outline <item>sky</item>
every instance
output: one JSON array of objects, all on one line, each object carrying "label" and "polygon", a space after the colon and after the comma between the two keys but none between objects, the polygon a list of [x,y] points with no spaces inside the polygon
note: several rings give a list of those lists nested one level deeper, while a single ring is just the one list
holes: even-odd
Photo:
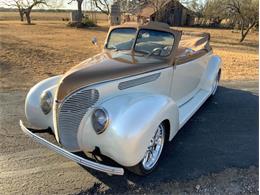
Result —
[{"label": "sky", "polygon": [[[40,8],[47,9],[77,9],[77,3],[74,1],[70,4],[67,3],[71,1],[72,0],[46,0],[50,2],[49,4],[53,6],[53,8],[44,7],[40,7]],[[83,10],[89,10],[91,9],[90,0],[87,0],[83,1],[83,7],[82,5]],[[0,0],[0,7],[7,7],[4,2],[9,3],[9,4],[13,2],[13,0]],[[201,3],[205,2],[205,0],[197,0]],[[184,2],[188,0],[180,0],[180,2]],[[109,0],[107,1],[111,1],[113,0]]]},{"label": "sky", "polygon": [[[70,4],[67,3],[71,1],[69,0],[46,0],[50,2],[51,8],[46,7],[42,7],[42,6],[39,8],[48,9],[77,9],[77,3],[74,1]],[[6,8],[10,7],[6,5],[6,3],[8,4],[12,4],[13,2],[13,0],[0,0],[0,7],[8,7]],[[90,2],[85,0],[83,3],[82,8],[83,6],[83,10],[90,9],[90,4],[87,2]]]}]

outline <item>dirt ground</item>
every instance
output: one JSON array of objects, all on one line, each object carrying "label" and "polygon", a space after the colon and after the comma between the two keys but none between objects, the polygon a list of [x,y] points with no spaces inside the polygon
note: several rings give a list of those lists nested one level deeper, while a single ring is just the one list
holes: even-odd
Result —
[{"label": "dirt ground", "polygon": [[[106,36],[107,28],[103,22],[101,27],[90,29],[76,29],[66,27],[66,23],[61,21],[33,21],[37,24],[29,26],[17,21],[0,21],[1,53],[0,52],[1,90],[6,89],[27,89],[39,81],[50,76],[64,73],[71,67],[88,58],[96,54],[100,51]],[[222,72],[222,80],[253,80],[258,79],[258,33],[250,33],[243,44],[238,43],[239,37],[239,33],[232,33],[231,30],[220,30],[188,28],[184,28],[184,30],[211,32],[211,43],[215,54],[220,55],[223,61]],[[99,42],[99,47],[92,45],[91,40],[95,35]]]},{"label": "dirt ground", "polygon": [[[29,26],[18,21],[14,21],[5,13],[0,13],[0,136],[0,193],[9,194],[23,193],[28,194],[85,194],[100,193],[153,194],[157,193],[196,194],[258,194],[258,163],[248,163],[232,167],[233,161],[228,161],[219,169],[200,174],[192,179],[182,180],[168,178],[160,180],[172,169],[163,170],[168,168],[167,163],[152,176],[156,182],[151,181],[147,178],[142,179],[128,174],[122,178],[106,176],[102,174],[83,169],[79,165],[61,157],[48,150],[24,136],[17,123],[20,118],[24,119],[24,112],[23,108],[25,95],[32,86],[43,79],[66,72],[71,67],[99,52],[105,39],[108,28],[103,21],[99,27],[90,29],[78,29],[66,27],[66,23],[60,20],[61,15],[44,22],[45,16],[41,16],[32,22],[36,24]],[[223,62],[222,69],[222,82],[236,82],[236,85],[251,80],[258,80],[258,33],[250,33],[244,43],[238,43],[239,33],[229,30],[215,29],[181,28],[188,31],[205,31],[211,33],[211,43],[214,53],[221,56]],[[253,108],[257,106],[253,104],[250,108],[245,105],[243,112],[250,112],[252,118],[257,115]],[[201,125],[205,119],[205,115],[209,116],[215,110],[213,109],[197,120]],[[95,35],[98,40],[100,47],[92,45],[91,40]],[[232,120],[238,119],[230,119],[228,128],[236,133]],[[251,144],[245,140],[245,153],[251,153],[246,147]],[[247,87],[240,86],[241,90],[247,90]],[[252,126],[245,124],[255,130],[257,125]],[[254,102],[258,94],[254,91]],[[182,141],[179,141],[177,146],[183,145]],[[230,107],[231,108],[238,106],[240,102]],[[172,154],[171,161],[176,160]],[[232,156],[233,151],[226,155]],[[218,97],[219,102],[224,98]],[[195,168],[194,173],[200,172]],[[190,129],[186,126],[186,133]],[[226,91],[226,95],[232,92]],[[200,133],[206,133],[202,129]],[[256,90],[256,83],[253,90]],[[219,113],[218,118],[223,114]],[[210,103],[215,104],[215,100]],[[236,96],[234,92],[234,101]],[[251,102],[252,98],[247,100]],[[175,142],[172,146],[176,146]]]}]

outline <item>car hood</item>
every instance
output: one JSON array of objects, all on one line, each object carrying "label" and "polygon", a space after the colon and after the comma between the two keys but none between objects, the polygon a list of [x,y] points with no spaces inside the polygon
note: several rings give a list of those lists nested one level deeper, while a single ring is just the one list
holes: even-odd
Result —
[{"label": "car hood", "polygon": [[147,58],[142,54],[133,54],[129,52],[103,52],[95,56],[84,61],[71,69],[66,73],[64,75],[60,82],[57,92],[56,99],[61,102],[66,96],[79,89],[87,86],[106,81],[118,79],[148,72],[164,68],[171,66],[165,59],[156,58],[152,57]]}]

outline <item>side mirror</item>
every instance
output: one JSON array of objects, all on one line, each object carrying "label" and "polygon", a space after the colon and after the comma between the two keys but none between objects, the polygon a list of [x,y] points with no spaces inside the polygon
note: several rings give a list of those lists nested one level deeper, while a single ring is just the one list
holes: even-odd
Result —
[{"label": "side mirror", "polygon": [[98,45],[97,38],[95,37],[93,37],[91,41],[92,43],[93,44],[97,46]]},{"label": "side mirror", "polygon": [[194,50],[190,49],[192,48],[187,48],[186,47],[185,52],[187,56],[192,56],[190,55],[194,54]]}]

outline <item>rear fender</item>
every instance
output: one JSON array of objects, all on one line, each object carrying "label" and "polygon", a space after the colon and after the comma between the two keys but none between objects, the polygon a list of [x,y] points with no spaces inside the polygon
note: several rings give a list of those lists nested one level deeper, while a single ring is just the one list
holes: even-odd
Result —
[{"label": "rear fender", "polygon": [[206,91],[211,91],[212,89],[212,87],[216,77],[217,77],[218,73],[221,68],[221,66],[222,62],[220,57],[216,55],[213,55],[210,60],[209,60],[207,69],[204,75],[203,76],[203,82],[201,82],[201,89],[208,90]]}]

